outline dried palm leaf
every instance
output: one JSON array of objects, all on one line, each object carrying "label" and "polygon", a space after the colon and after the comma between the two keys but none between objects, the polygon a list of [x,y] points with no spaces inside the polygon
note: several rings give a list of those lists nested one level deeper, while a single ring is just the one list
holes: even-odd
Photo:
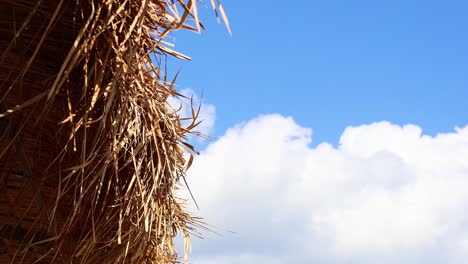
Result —
[{"label": "dried palm leaf", "polygon": [[[197,123],[197,115],[192,116],[192,125],[183,128],[179,114],[166,103],[169,96],[180,96],[167,79],[163,64],[165,56],[190,59],[169,46],[164,39],[170,32],[181,29],[200,31],[202,27],[198,17],[196,1],[146,0],[100,0],[50,1],[2,0],[0,7],[0,107],[0,177],[3,196],[0,200],[0,247],[7,262],[42,263],[175,263],[179,259],[172,240],[179,233],[185,237],[186,250],[189,246],[189,236],[204,226],[199,219],[190,215],[184,210],[183,202],[175,197],[175,191],[184,181],[184,174],[196,151],[186,140],[187,133],[192,133]],[[212,2],[215,10],[219,10],[227,26],[227,20],[221,4]],[[183,159],[188,152],[190,160]]]}]

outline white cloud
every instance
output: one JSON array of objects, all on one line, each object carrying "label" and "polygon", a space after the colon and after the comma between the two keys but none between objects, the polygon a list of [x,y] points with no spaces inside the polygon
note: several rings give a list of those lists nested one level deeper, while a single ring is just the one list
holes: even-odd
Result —
[{"label": "white cloud", "polygon": [[274,257],[255,254],[242,254],[228,256],[221,256],[197,259],[193,261],[193,263],[202,264],[235,264],[256,263],[280,264],[286,263],[282,259]]},{"label": "white cloud", "polygon": [[385,122],[345,128],[337,148],[325,143],[311,148],[311,130],[301,127],[291,118],[278,115],[265,115],[228,130],[226,134],[211,144],[196,160],[188,175],[189,184],[201,208],[200,215],[205,216],[208,223],[236,232],[236,234],[225,233],[221,238],[210,236],[205,240],[193,241],[193,263],[218,263],[222,264],[241,263],[273,263],[269,259],[274,259],[278,263],[423,263],[467,263],[468,234],[468,127],[456,129],[453,133],[440,134],[434,137],[423,135],[420,127],[409,125],[402,127]]},{"label": "white cloud", "polygon": [[[180,109],[179,113],[180,117],[185,118],[192,118],[192,106],[196,112],[200,105],[200,112],[198,117],[198,121],[202,121],[194,130],[206,136],[211,136],[216,116],[216,109],[214,105],[210,104],[203,103],[198,95],[191,89],[184,89],[178,92],[188,98],[174,97],[169,97],[168,100],[169,105],[176,110]],[[191,121],[187,121],[183,123],[189,125]]]}]

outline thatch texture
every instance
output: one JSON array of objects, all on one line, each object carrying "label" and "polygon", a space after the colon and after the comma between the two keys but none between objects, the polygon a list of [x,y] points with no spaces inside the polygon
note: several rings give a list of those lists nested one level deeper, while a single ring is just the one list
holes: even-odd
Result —
[{"label": "thatch texture", "polygon": [[[193,125],[182,128],[179,115],[167,104],[168,95],[178,96],[165,75],[163,62],[166,54],[181,58],[186,57],[170,49],[163,40],[171,31],[179,29],[200,30],[195,1],[147,0],[49,0],[0,0],[0,263],[173,263],[178,257],[173,245],[175,234],[183,234],[187,243],[189,233],[199,226],[199,221],[186,213],[174,193],[190,163],[183,157],[192,157],[194,150],[185,140],[185,136],[197,124],[195,112]],[[213,6],[224,14],[220,6],[212,1]]]}]

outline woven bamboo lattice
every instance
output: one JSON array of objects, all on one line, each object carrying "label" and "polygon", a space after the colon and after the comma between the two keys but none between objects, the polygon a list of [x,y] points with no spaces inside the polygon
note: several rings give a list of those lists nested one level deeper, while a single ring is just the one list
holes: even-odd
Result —
[{"label": "woven bamboo lattice", "polygon": [[[183,128],[179,115],[167,103],[168,96],[178,96],[163,70],[166,55],[184,59],[188,58],[172,49],[164,40],[171,31],[185,29],[198,31],[202,27],[197,16],[197,5],[195,1],[147,0],[75,0],[71,1],[55,0],[0,0],[0,263],[172,263],[180,260],[174,248],[173,239],[177,234],[182,234],[187,247],[190,234],[203,227],[199,220],[185,212],[182,201],[176,198],[174,192],[184,180],[184,174],[191,162],[194,149],[184,141],[198,123],[195,110],[191,125]],[[223,10],[219,3],[212,1],[213,8],[225,18]]]}]

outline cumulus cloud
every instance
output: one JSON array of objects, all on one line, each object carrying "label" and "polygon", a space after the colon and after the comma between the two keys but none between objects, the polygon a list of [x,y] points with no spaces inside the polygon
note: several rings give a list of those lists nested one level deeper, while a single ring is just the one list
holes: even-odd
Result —
[{"label": "cumulus cloud", "polygon": [[236,233],[223,232],[223,237],[208,235],[207,239],[193,241],[192,264],[218,263],[223,264],[254,263],[467,263],[468,256],[468,127],[458,128],[453,132],[432,136],[424,135],[420,127],[413,125],[400,126],[385,122],[345,128],[337,147],[324,142],[311,148],[312,130],[300,126],[291,118],[278,115],[265,115],[233,127],[216,141],[210,144],[196,160],[188,174],[189,184],[201,208],[199,214],[205,217],[208,223]]},{"label": "cumulus cloud", "polygon": [[230,256],[218,256],[198,259],[195,263],[202,264],[228,264],[226,263],[233,264],[257,263],[280,264],[285,263],[283,259],[272,256],[268,256],[257,254],[249,254],[239,253],[241,254]]},{"label": "cumulus cloud", "polygon": [[[187,98],[183,98],[169,97],[168,100],[169,105],[176,110],[179,110],[179,115],[183,118],[192,118],[192,106],[196,112],[199,106],[200,110],[198,120],[202,122],[197,126],[195,130],[200,133],[206,136],[211,136],[216,116],[216,109],[214,105],[210,104],[203,103],[198,95],[191,89],[186,88],[178,92]],[[191,121],[186,121],[187,126]]]}]

